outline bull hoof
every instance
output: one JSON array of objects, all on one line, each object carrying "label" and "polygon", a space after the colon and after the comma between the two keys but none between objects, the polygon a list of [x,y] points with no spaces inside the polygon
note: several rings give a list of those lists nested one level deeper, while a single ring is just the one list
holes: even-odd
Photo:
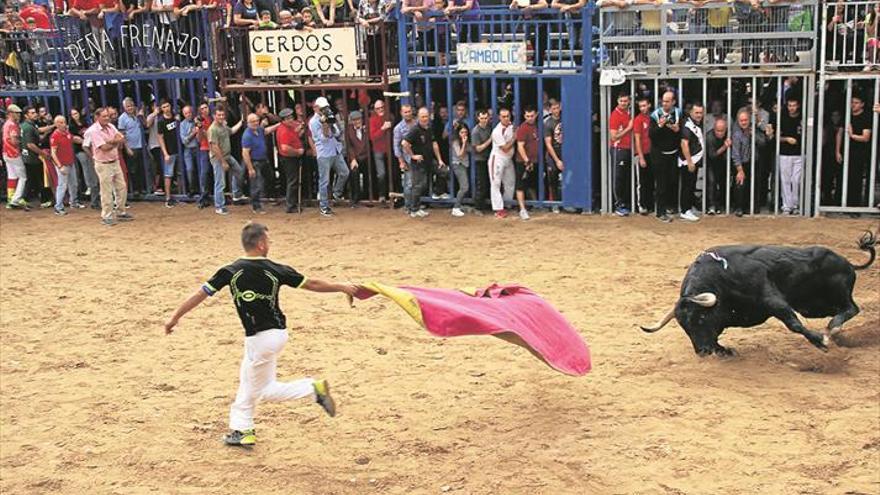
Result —
[{"label": "bull hoof", "polygon": [[811,340],[814,346],[821,350],[825,352],[829,351],[828,347],[830,344],[830,339],[828,335],[822,334],[820,339],[816,340]]},{"label": "bull hoof", "polygon": [[727,348],[719,345],[715,349],[715,355],[722,357],[734,357],[737,355],[736,351],[730,348]]}]

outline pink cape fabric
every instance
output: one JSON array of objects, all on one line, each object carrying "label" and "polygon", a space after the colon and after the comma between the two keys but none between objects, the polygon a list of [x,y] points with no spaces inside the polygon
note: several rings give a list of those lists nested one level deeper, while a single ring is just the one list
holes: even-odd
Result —
[{"label": "pink cape fabric", "polygon": [[[426,329],[432,334],[439,337],[450,337],[468,335],[493,335],[525,347],[556,370],[569,375],[582,376],[592,369],[589,348],[573,326],[551,305],[529,289],[518,285],[500,285],[494,284],[471,295],[459,290],[437,289],[403,286],[399,287],[415,296],[421,310]],[[366,299],[376,294],[368,290],[364,290],[357,294],[358,299]]]}]

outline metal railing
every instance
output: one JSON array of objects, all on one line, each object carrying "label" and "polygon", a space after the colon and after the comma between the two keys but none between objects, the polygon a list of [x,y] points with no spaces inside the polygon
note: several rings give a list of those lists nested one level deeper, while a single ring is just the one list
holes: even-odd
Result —
[{"label": "metal railing", "polygon": [[60,68],[66,71],[104,72],[189,70],[208,70],[212,64],[213,50],[211,32],[219,25],[222,15],[217,9],[202,9],[178,16],[169,12],[143,13],[130,18],[120,13],[108,14],[103,23],[67,15],[56,17],[61,40],[62,56]]},{"label": "metal railing", "polygon": [[251,52],[248,33],[254,31],[245,27],[225,27],[215,30],[215,41],[217,48],[217,59],[215,67],[218,72],[221,86],[240,85],[255,87],[266,86],[306,86],[311,84],[334,83],[372,83],[378,85],[387,86],[390,80],[399,77],[399,67],[395,39],[396,35],[393,23],[382,23],[375,33],[368,33],[361,25],[350,23],[337,23],[333,27],[320,29],[320,31],[330,31],[342,28],[354,28],[357,67],[351,74],[329,75],[302,74],[286,76],[266,76],[254,73],[251,66]]},{"label": "metal railing", "polygon": [[713,1],[700,8],[687,4],[668,3],[645,5],[631,5],[621,9],[610,6],[601,7],[598,17],[601,48],[601,68],[660,75],[681,71],[742,70],[760,67],[761,70],[810,70],[814,65],[817,42],[816,30],[819,0],[804,0],[798,2],[769,4],[765,2],[756,8],[747,3],[720,1]]},{"label": "metal railing", "polygon": [[588,6],[573,14],[562,14],[557,10],[549,9],[525,13],[502,6],[493,6],[449,17],[443,11],[427,10],[417,17],[412,14],[400,14],[398,27],[406,35],[401,37],[400,43],[405,47],[407,66],[410,71],[426,73],[445,73],[462,70],[459,59],[459,43],[526,43],[525,72],[556,70],[579,72],[583,70],[583,48],[585,36],[592,28],[589,22]]},{"label": "metal railing", "polygon": [[0,64],[0,89],[5,91],[26,90],[59,90],[61,85],[59,67],[63,58],[61,51],[62,40],[57,30],[25,30],[19,31],[0,32],[0,56],[3,60]]},{"label": "metal railing", "polygon": [[880,24],[880,1],[826,1],[822,26],[823,51],[822,70],[846,72],[880,70]]}]

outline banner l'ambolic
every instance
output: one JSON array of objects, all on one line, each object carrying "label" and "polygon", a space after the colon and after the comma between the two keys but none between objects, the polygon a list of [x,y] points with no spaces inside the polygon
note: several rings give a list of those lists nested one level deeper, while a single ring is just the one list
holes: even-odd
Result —
[{"label": "banner l'ambolic", "polygon": [[307,75],[357,75],[357,63],[355,31],[353,27],[318,29],[310,32],[297,30],[257,30],[248,32],[249,40],[251,71],[254,77],[265,77]]},{"label": "banner l'ambolic", "polygon": [[525,42],[498,42],[494,43],[459,43],[457,47],[458,70],[478,72],[483,71],[487,72],[500,71],[521,72],[527,70],[527,46]]}]

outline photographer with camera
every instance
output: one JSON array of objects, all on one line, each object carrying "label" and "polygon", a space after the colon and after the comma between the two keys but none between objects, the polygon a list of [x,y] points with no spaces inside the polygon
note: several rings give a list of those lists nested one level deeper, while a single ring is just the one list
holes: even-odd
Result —
[{"label": "photographer with camera", "polygon": [[342,141],[343,135],[336,116],[325,97],[318,97],[313,104],[314,114],[308,124],[310,132],[309,143],[317,158],[319,173],[319,188],[318,197],[320,205],[320,213],[325,216],[333,215],[328,197],[328,191],[331,167],[337,173],[333,186],[333,200],[341,200],[349,172],[342,155],[343,149]]}]

